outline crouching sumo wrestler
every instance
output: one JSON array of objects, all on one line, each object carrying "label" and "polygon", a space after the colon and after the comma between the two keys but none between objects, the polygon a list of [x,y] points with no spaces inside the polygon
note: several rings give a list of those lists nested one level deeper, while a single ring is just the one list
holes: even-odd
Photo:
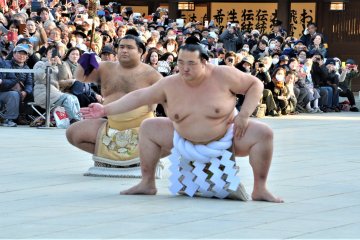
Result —
[{"label": "crouching sumo wrestler", "polygon": [[[120,114],[109,115],[107,120],[103,118],[97,119],[86,119],[70,126],[66,133],[68,139],[70,143],[79,148],[94,155],[95,167],[91,168],[85,175],[120,176],[137,177],[141,177],[138,143],[139,128],[142,121],[154,117],[153,111],[154,106],[150,104],[135,107],[132,111]],[[141,62],[141,56],[145,51],[145,47],[138,37],[131,35],[127,35],[119,42],[118,62],[100,62],[99,66],[90,72],[86,69],[91,63],[91,56],[81,56],[90,58],[87,64],[82,64],[80,59],[80,65],[76,71],[76,78],[85,82],[95,82],[101,85],[101,91],[106,105],[121,98],[128,93],[139,89],[149,87],[163,77],[152,67]]]},{"label": "crouching sumo wrestler", "polygon": [[[177,61],[179,68],[179,73],[165,78],[150,87],[137,90],[128,94],[116,101],[106,105],[96,103],[80,110],[84,118],[95,118],[122,113],[133,110],[142,105],[160,103],[164,106],[168,118],[154,118],[145,120],[140,127],[140,140],[139,144],[142,175],[142,179],[139,184],[120,193],[124,194],[156,194],[155,175],[156,166],[160,158],[171,154],[169,158],[173,164],[170,168],[172,173],[170,190],[174,193],[182,193],[192,196],[197,195],[209,197],[245,199],[246,194],[239,180],[235,177],[236,171],[235,162],[233,156],[249,156],[254,175],[254,187],[251,196],[253,200],[276,202],[284,202],[281,198],[275,196],[267,190],[266,182],[272,158],[273,148],[273,134],[271,129],[262,123],[248,119],[257,105],[263,90],[263,84],[255,77],[244,74],[235,68],[211,65],[207,61],[208,57],[201,46],[195,40],[188,38],[186,44],[180,48]],[[239,113],[235,113],[236,94],[243,94],[247,96]]]}]

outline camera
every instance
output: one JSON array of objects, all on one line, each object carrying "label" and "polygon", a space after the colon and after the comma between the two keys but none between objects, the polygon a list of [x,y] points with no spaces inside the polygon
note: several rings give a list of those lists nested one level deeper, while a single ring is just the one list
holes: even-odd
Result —
[{"label": "camera", "polygon": [[57,47],[53,49],[52,52],[52,58],[57,57],[55,56],[59,56],[58,50]]},{"label": "camera", "polygon": [[264,68],[265,67],[264,63],[259,63],[258,67],[259,65],[259,68]]},{"label": "camera", "polygon": [[234,59],[232,58],[228,58],[228,62],[230,63],[234,63]]}]

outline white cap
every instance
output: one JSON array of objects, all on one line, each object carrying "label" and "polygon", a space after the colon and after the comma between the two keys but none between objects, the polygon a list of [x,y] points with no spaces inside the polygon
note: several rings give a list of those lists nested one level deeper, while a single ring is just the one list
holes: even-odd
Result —
[{"label": "white cap", "polygon": [[218,38],[218,35],[214,32],[209,32],[208,35],[208,37],[216,39]]}]

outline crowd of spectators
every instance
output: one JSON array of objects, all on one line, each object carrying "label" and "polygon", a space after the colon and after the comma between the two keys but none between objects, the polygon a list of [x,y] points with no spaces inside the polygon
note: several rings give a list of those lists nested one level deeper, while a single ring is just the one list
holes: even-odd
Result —
[{"label": "crowd of spectators", "polygon": [[[0,2],[1,9],[0,16],[0,68],[17,69],[44,69],[48,66],[53,69],[50,77],[51,89],[50,101],[52,105],[63,106],[72,122],[80,120],[78,113],[79,108],[93,102],[102,102],[101,87],[93,84],[85,84],[76,80],[73,75],[79,59],[84,52],[91,51],[96,53],[101,61],[117,61],[117,51],[121,38],[128,34],[136,35],[146,44],[146,50],[141,59],[165,76],[178,73],[176,62],[178,48],[184,44],[186,38],[190,36],[197,37],[210,56],[209,63],[234,67],[247,74],[251,74],[259,78],[264,84],[263,96],[258,103],[267,105],[265,114],[271,116],[304,113],[315,113],[347,111],[358,111],[351,87],[351,81],[359,76],[358,66],[353,59],[342,59],[328,55],[328,47],[322,34],[317,31],[316,23],[309,23],[302,36],[298,39],[288,35],[277,20],[269,34],[261,33],[257,29],[241,31],[239,24],[228,23],[225,28],[217,28],[211,20],[206,28],[199,22],[190,22],[181,27],[175,20],[169,19],[167,9],[159,8],[149,18],[134,12],[131,7],[121,7],[115,3],[104,6],[98,6],[95,16],[90,17],[88,3],[84,1],[65,1],[55,0],[37,5],[29,0],[19,1]],[[29,124],[29,117],[32,113],[26,103],[34,102],[40,107],[45,107],[45,74],[13,73],[0,73],[0,114],[2,125],[12,127],[18,124]],[[240,110],[244,96],[238,95],[237,106]],[[346,102],[339,103],[339,96],[347,98]]]}]

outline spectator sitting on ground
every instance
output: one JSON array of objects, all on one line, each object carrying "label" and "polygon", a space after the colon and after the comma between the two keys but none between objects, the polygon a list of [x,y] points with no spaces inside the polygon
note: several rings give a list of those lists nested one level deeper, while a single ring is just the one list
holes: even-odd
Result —
[{"label": "spectator sitting on ground", "polygon": [[323,56],[318,52],[314,52],[311,56],[313,64],[312,65],[311,75],[314,88],[316,88],[320,94],[320,97],[319,106],[322,112],[334,111],[332,109],[331,111],[332,96],[329,96],[329,94],[332,94],[332,88],[328,89],[327,87],[321,87],[322,80],[326,77],[324,72],[322,68],[323,63],[324,65]]},{"label": "spectator sitting on ground", "polygon": [[271,59],[265,59],[267,60],[262,59],[262,61],[256,63],[255,66],[255,73],[254,75],[263,83],[264,87],[262,97],[260,102],[265,104],[266,106],[266,115],[272,116],[275,117],[280,116],[280,113],[278,113],[275,101],[271,90],[269,86],[268,86],[271,81],[271,77],[268,71],[267,66],[269,60],[271,64]]},{"label": "spectator sitting on ground", "polygon": [[353,59],[347,59],[345,69],[342,70],[346,73],[346,75],[345,80],[339,83],[339,96],[343,97],[347,97],[350,103],[350,111],[354,112],[358,112],[359,110],[356,106],[355,100],[351,87],[352,80],[359,77],[360,75],[358,68],[358,66]]},{"label": "spectator sitting on ground", "polygon": [[272,93],[272,95],[276,105],[276,110],[279,116],[282,115],[286,115],[290,113],[290,108],[288,108],[289,102],[288,100],[289,96],[289,92],[285,84],[286,69],[281,67],[276,69],[275,70],[272,76],[271,81],[267,86]]},{"label": "spectator sitting on ground", "polygon": [[[305,85],[308,90],[309,90],[310,94],[310,102],[306,105],[306,109],[308,113],[322,113],[322,112],[319,107],[319,103],[320,95],[318,91],[314,86],[312,79],[311,71],[312,69],[312,65],[313,63],[311,59],[306,59],[303,65],[301,70],[303,73],[305,77]],[[313,106],[313,108],[312,109],[311,102]]]},{"label": "spectator sitting on ground", "polygon": [[305,78],[304,74],[300,72],[300,66],[297,58],[291,58],[288,63],[288,67],[291,71],[295,72],[297,76],[296,79],[294,87],[294,92],[296,96],[297,100],[297,111],[302,113],[307,112],[305,108],[305,107],[310,101],[310,93],[305,84]]},{"label": "spectator sitting on ground", "polygon": [[286,88],[287,86],[288,95],[287,100],[288,98],[289,108],[289,114],[294,115],[299,113],[296,109],[297,103],[297,99],[294,90],[294,86],[297,76],[295,72],[293,71],[288,71],[286,72],[285,83]]},{"label": "spectator sitting on ground", "polygon": [[332,58],[328,58],[322,68],[325,74],[325,78],[323,79],[322,80],[322,85],[323,87],[327,87],[332,89],[332,95],[331,93],[332,99],[331,107],[334,111],[338,112],[340,111],[339,104],[339,92],[338,88],[339,82],[339,77],[336,73],[335,64],[336,64],[334,60]]}]

